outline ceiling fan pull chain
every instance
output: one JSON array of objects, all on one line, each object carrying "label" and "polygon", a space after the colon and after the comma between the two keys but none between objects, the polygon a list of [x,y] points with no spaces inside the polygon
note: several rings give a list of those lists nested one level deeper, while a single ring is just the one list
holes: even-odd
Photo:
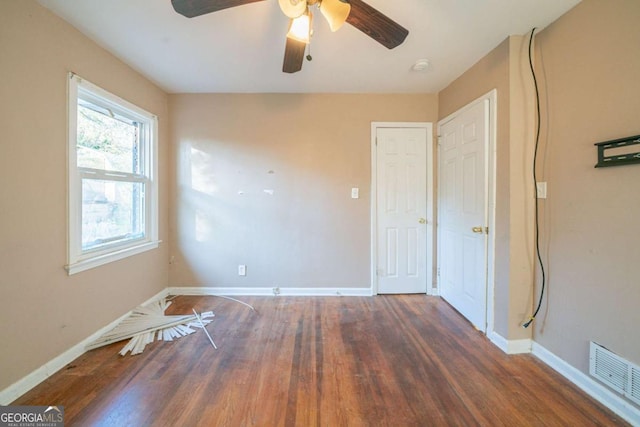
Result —
[{"label": "ceiling fan pull chain", "polygon": [[308,53],[306,57],[307,61],[312,61],[311,48],[311,43],[310,43],[307,45]]}]

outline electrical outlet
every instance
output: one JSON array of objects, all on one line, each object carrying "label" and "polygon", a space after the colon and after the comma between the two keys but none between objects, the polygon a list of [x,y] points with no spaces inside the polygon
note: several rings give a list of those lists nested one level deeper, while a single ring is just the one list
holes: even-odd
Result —
[{"label": "electrical outlet", "polygon": [[238,265],[238,275],[241,276],[246,276],[246,265]]},{"label": "electrical outlet", "polygon": [[351,191],[351,198],[354,199],[358,199],[359,197],[359,188],[352,188]]},{"label": "electrical outlet", "polygon": [[547,197],[547,182],[538,182],[536,183],[537,197],[539,199],[546,199]]}]

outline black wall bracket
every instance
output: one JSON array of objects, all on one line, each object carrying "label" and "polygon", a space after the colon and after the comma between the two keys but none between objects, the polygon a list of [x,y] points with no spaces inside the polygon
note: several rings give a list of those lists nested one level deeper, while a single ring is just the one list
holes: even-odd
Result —
[{"label": "black wall bracket", "polygon": [[[639,135],[629,137],[608,141],[597,143],[595,145],[598,151],[598,163],[594,166],[597,168],[603,167],[618,166],[633,164],[640,164],[640,135]],[[620,150],[621,147],[633,146],[634,145],[638,145],[638,151],[634,152],[629,152],[632,150],[626,149]],[[605,151],[610,150],[608,153]]]}]

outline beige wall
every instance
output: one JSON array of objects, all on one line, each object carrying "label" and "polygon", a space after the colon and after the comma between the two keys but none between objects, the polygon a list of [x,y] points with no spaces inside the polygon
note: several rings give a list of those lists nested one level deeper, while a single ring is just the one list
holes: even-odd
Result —
[{"label": "beige wall", "polygon": [[[167,98],[164,93],[121,62],[33,1],[0,1],[0,290],[3,304],[0,313],[0,391],[166,287],[168,274],[166,243],[159,249],[69,277],[63,268],[66,263],[67,137],[67,73],[71,70],[110,91],[158,115],[160,126],[160,170],[167,170]],[[166,190],[168,174],[160,172],[160,239],[167,240]]]},{"label": "beige wall", "polygon": [[542,205],[543,232],[542,244],[549,274],[548,293],[535,330],[535,340],[560,357],[584,372],[588,372],[588,341],[594,340],[635,363],[640,364],[639,311],[640,293],[640,230],[638,226],[640,215],[640,165],[594,169],[597,158],[593,143],[640,134],[640,27],[637,22],[640,15],[640,3],[636,0],[583,0],[580,4],[547,28],[537,37],[539,71],[543,90],[543,161],[540,170],[541,177],[548,182],[548,198]]},{"label": "beige wall", "polygon": [[[418,121],[435,122],[437,115],[437,99],[435,95],[345,95],[273,94],[251,95],[242,94],[194,95],[185,94],[170,96],[175,183],[172,193],[172,218],[170,283],[177,286],[282,287],[370,287],[370,183],[371,179],[370,126],[372,121]],[[247,264],[247,277],[239,277],[237,270],[239,264]],[[354,200],[350,196],[352,186],[360,188],[360,199]],[[273,196],[264,192],[273,189]]]}]

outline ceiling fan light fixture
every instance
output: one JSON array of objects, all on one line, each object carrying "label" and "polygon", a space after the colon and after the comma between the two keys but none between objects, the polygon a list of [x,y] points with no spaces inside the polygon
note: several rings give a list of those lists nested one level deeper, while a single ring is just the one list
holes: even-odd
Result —
[{"label": "ceiling fan light fixture", "polygon": [[328,22],[332,32],[334,32],[341,28],[344,24],[350,13],[351,9],[351,4],[339,0],[323,0],[320,4],[320,10],[321,12]]},{"label": "ceiling fan light fixture", "polygon": [[297,18],[306,13],[307,7],[307,0],[279,0],[279,5],[283,13],[288,17],[292,19]]},{"label": "ceiling fan light fixture", "polygon": [[307,44],[311,43],[310,42],[312,25],[312,13],[308,10],[304,14],[298,17],[291,20],[290,26],[287,35],[288,38]]}]

